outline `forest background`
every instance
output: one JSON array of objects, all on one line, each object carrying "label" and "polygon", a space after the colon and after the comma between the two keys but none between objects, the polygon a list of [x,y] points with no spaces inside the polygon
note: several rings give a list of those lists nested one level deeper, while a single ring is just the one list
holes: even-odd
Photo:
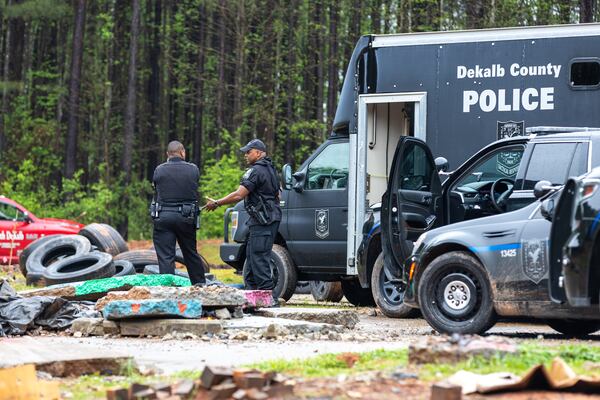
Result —
[{"label": "forest background", "polygon": [[[330,130],[345,69],[356,41],[362,34],[413,32],[591,22],[599,20],[596,0],[143,0],[0,0],[0,193],[14,199],[38,215],[75,219],[83,223],[104,222],[115,226],[132,240],[151,237],[151,222],[147,211],[152,192],[150,182],[154,168],[165,160],[166,143],[176,138],[185,144],[189,160],[199,166],[201,173],[201,190],[204,195],[221,196],[236,188],[245,166],[237,149],[254,136],[264,140],[278,169],[286,162],[296,167],[324,140]],[[200,236],[207,237],[222,235],[223,210],[204,216]]]}]

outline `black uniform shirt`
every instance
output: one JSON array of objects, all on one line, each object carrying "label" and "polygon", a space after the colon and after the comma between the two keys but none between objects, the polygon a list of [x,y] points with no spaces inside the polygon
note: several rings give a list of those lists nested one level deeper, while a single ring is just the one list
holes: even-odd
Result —
[{"label": "black uniform shirt", "polygon": [[192,203],[198,201],[197,194],[198,189],[199,173],[198,167],[195,164],[186,162],[181,157],[171,157],[168,161],[158,166],[154,171],[153,182],[156,188],[157,196],[157,202],[164,204],[173,204]]},{"label": "black uniform shirt", "polygon": [[[276,172],[269,158],[264,157],[253,164],[251,168],[247,170],[241,179],[240,184],[246,188],[250,192],[246,199],[247,204],[258,205],[258,196],[260,195],[271,209],[272,221],[281,221],[282,212],[279,203],[279,184]],[[259,223],[252,217],[247,220],[247,225],[255,225]]]}]

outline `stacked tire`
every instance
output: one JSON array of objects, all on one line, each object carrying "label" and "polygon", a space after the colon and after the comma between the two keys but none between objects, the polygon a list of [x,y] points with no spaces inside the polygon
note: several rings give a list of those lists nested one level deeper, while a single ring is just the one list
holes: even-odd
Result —
[{"label": "stacked tire", "polygon": [[[77,235],[52,235],[43,237],[29,244],[23,251],[19,259],[19,267],[29,285],[50,285],[119,276],[131,275],[137,273],[158,273],[158,260],[155,250],[129,250],[126,242],[114,228],[106,224],[93,223],[84,227]],[[185,264],[181,251],[177,249],[176,262]],[[187,277],[187,273],[176,270],[176,274]],[[207,273],[209,264],[202,258]]]}]

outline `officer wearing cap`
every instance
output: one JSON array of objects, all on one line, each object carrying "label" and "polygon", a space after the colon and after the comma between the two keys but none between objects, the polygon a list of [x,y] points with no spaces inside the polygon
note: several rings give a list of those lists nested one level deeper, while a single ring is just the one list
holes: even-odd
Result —
[{"label": "officer wearing cap", "polygon": [[154,224],[153,235],[153,240],[159,263],[159,270],[161,274],[173,274],[175,270],[175,264],[176,242],[180,245],[190,280],[193,285],[204,285],[206,281],[203,262],[197,252],[196,243],[197,216],[198,216],[197,196],[199,176],[199,171],[196,165],[185,161],[185,148],[179,141],[172,141],[168,144],[167,153],[168,160],[156,168],[153,177],[153,186],[155,190],[155,198],[150,209]]},{"label": "officer wearing cap", "polygon": [[272,290],[274,286],[270,266],[270,255],[278,229],[282,214],[279,204],[279,181],[271,160],[267,157],[265,144],[260,139],[254,139],[240,149],[245,155],[246,161],[250,166],[241,179],[238,189],[224,197],[217,200],[211,200],[205,207],[211,211],[222,205],[236,203],[243,199],[246,210],[250,216],[248,220],[250,235],[246,250],[247,266],[244,277],[246,288],[251,289]]}]

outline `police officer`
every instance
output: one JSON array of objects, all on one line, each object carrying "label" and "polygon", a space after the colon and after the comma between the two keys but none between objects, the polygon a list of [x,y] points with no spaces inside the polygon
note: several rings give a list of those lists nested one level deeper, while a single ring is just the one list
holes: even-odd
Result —
[{"label": "police officer", "polygon": [[245,155],[246,162],[251,166],[241,178],[240,185],[237,190],[220,199],[211,201],[205,206],[209,210],[213,210],[222,205],[236,203],[243,199],[246,210],[250,217],[247,222],[249,226],[250,235],[246,250],[247,266],[244,277],[246,288],[251,289],[272,290],[274,286],[270,266],[270,255],[280,222],[282,213],[279,204],[279,184],[276,172],[271,161],[267,156],[265,143],[258,139],[254,139],[240,149]]},{"label": "police officer", "polygon": [[167,153],[168,160],[156,168],[153,177],[153,183],[156,193],[156,197],[151,206],[151,212],[154,224],[153,240],[159,263],[159,270],[161,274],[173,274],[175,269],[176,240],[180,247],[186,264],[191,283],[195,285],[204,285],[206,281],[203,262],[197,252],[196,243],[196,232],[197,226],[196,219],[198,215],[197,196],[199,176],[199,171],[196,165],[185,161],[185,150],[183,144],[177,141],[172,141],[168,144]]}]

